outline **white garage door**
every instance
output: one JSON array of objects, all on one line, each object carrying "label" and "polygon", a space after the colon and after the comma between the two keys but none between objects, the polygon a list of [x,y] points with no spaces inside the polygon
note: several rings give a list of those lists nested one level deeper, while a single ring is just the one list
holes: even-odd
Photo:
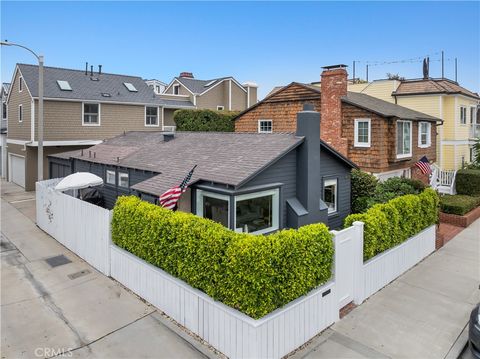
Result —
[{"label": "white garage door", "polygon": [[21,156],[18,156],[13,154],[9,154],[10,170],[9,168],[10,176],[10,181],[15,183],[23,187],[25,187],[25,158]]}]

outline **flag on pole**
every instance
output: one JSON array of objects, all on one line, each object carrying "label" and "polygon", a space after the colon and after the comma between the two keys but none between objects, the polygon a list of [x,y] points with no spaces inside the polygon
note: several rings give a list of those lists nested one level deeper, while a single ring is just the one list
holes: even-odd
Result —
[{"label": "flag on pole", "polygon": [[190,181],[194,171],[197,166],[196,164],[183,180],[180,185],[171,188],[162,194],[159,198],[159,202],[162,207],[169,209],[174,209],[181,195],[187,190],[189,181]]},{"label": "flag on pole", "polygon": [[431,174],[432,172],[429,161],[426,156],[423,156],[419,161],[415,163],[415,166],[417,166],[423,174]]}]

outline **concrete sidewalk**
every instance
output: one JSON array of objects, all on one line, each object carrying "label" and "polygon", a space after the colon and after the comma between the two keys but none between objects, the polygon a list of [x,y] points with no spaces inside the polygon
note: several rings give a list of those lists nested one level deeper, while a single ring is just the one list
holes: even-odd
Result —
[{"label": "concrete sidewalk", "polygon": [[315,338],[303,349],[293,354],[294,358],[434,358],[456,357],[460,352],[453,353],[457,348],[461,351],[462,345],[457,345],[452,349],[469,320],[470,311],[480,300],[479,290],[480,276],[479,246],[480,242],[480,218],[440,249],[370,298],[330,328]]},{"label": "concrete sidewalk", "polygon": [[[68,357],[113,358],[196,358],[217,356],[211,349],[183,331],[162,314],[114,281],[100,273],[42,231],[34,224],[35,210],[34,193],[28,193],[13,184],[2,182],[1,217],[1,349],[2,358],[21,358],[52,357],[66,351]],[[53,267],[45,260],[62,254],[68,263]]]}]

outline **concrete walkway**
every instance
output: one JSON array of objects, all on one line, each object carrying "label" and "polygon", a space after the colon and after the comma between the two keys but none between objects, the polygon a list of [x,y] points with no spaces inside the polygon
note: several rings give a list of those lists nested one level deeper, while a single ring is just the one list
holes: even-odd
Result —
[{"label": "concrete walkway", "polygon": [[[57,356],[63,352],[69,357],[108,358],[192,358],[217,357],[214,352],[178,327],[154,308],[109,278],[104,276],[46,234],[34,224],[35,206],[34,193],[29,193],[10,183],[2,182],[1,217],[1,358],[28,358]],[[46,259],[63,254],[70,262],[53,268]]]},{"label": "concrete walkway", "polygon": [[294,354],[294,358],[454,358],[461,352],[464,344],[456,341],[466,340],[465,336],[459,338],[469,319],[470,312],[480,300],[479,290],[480,276],[480,219],[457,235],[443,247],[366,301],[330,328],[315,338],[302,350]]}]

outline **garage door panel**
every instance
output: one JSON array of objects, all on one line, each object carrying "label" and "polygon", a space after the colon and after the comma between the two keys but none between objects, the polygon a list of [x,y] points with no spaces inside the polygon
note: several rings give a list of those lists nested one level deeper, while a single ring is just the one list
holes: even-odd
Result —
[{"label": "garage door panel", "polygon": [[10,166],[10,181],[22,187],[25,187],[25,159],[24,157],[11,154],[9,154]]}]

